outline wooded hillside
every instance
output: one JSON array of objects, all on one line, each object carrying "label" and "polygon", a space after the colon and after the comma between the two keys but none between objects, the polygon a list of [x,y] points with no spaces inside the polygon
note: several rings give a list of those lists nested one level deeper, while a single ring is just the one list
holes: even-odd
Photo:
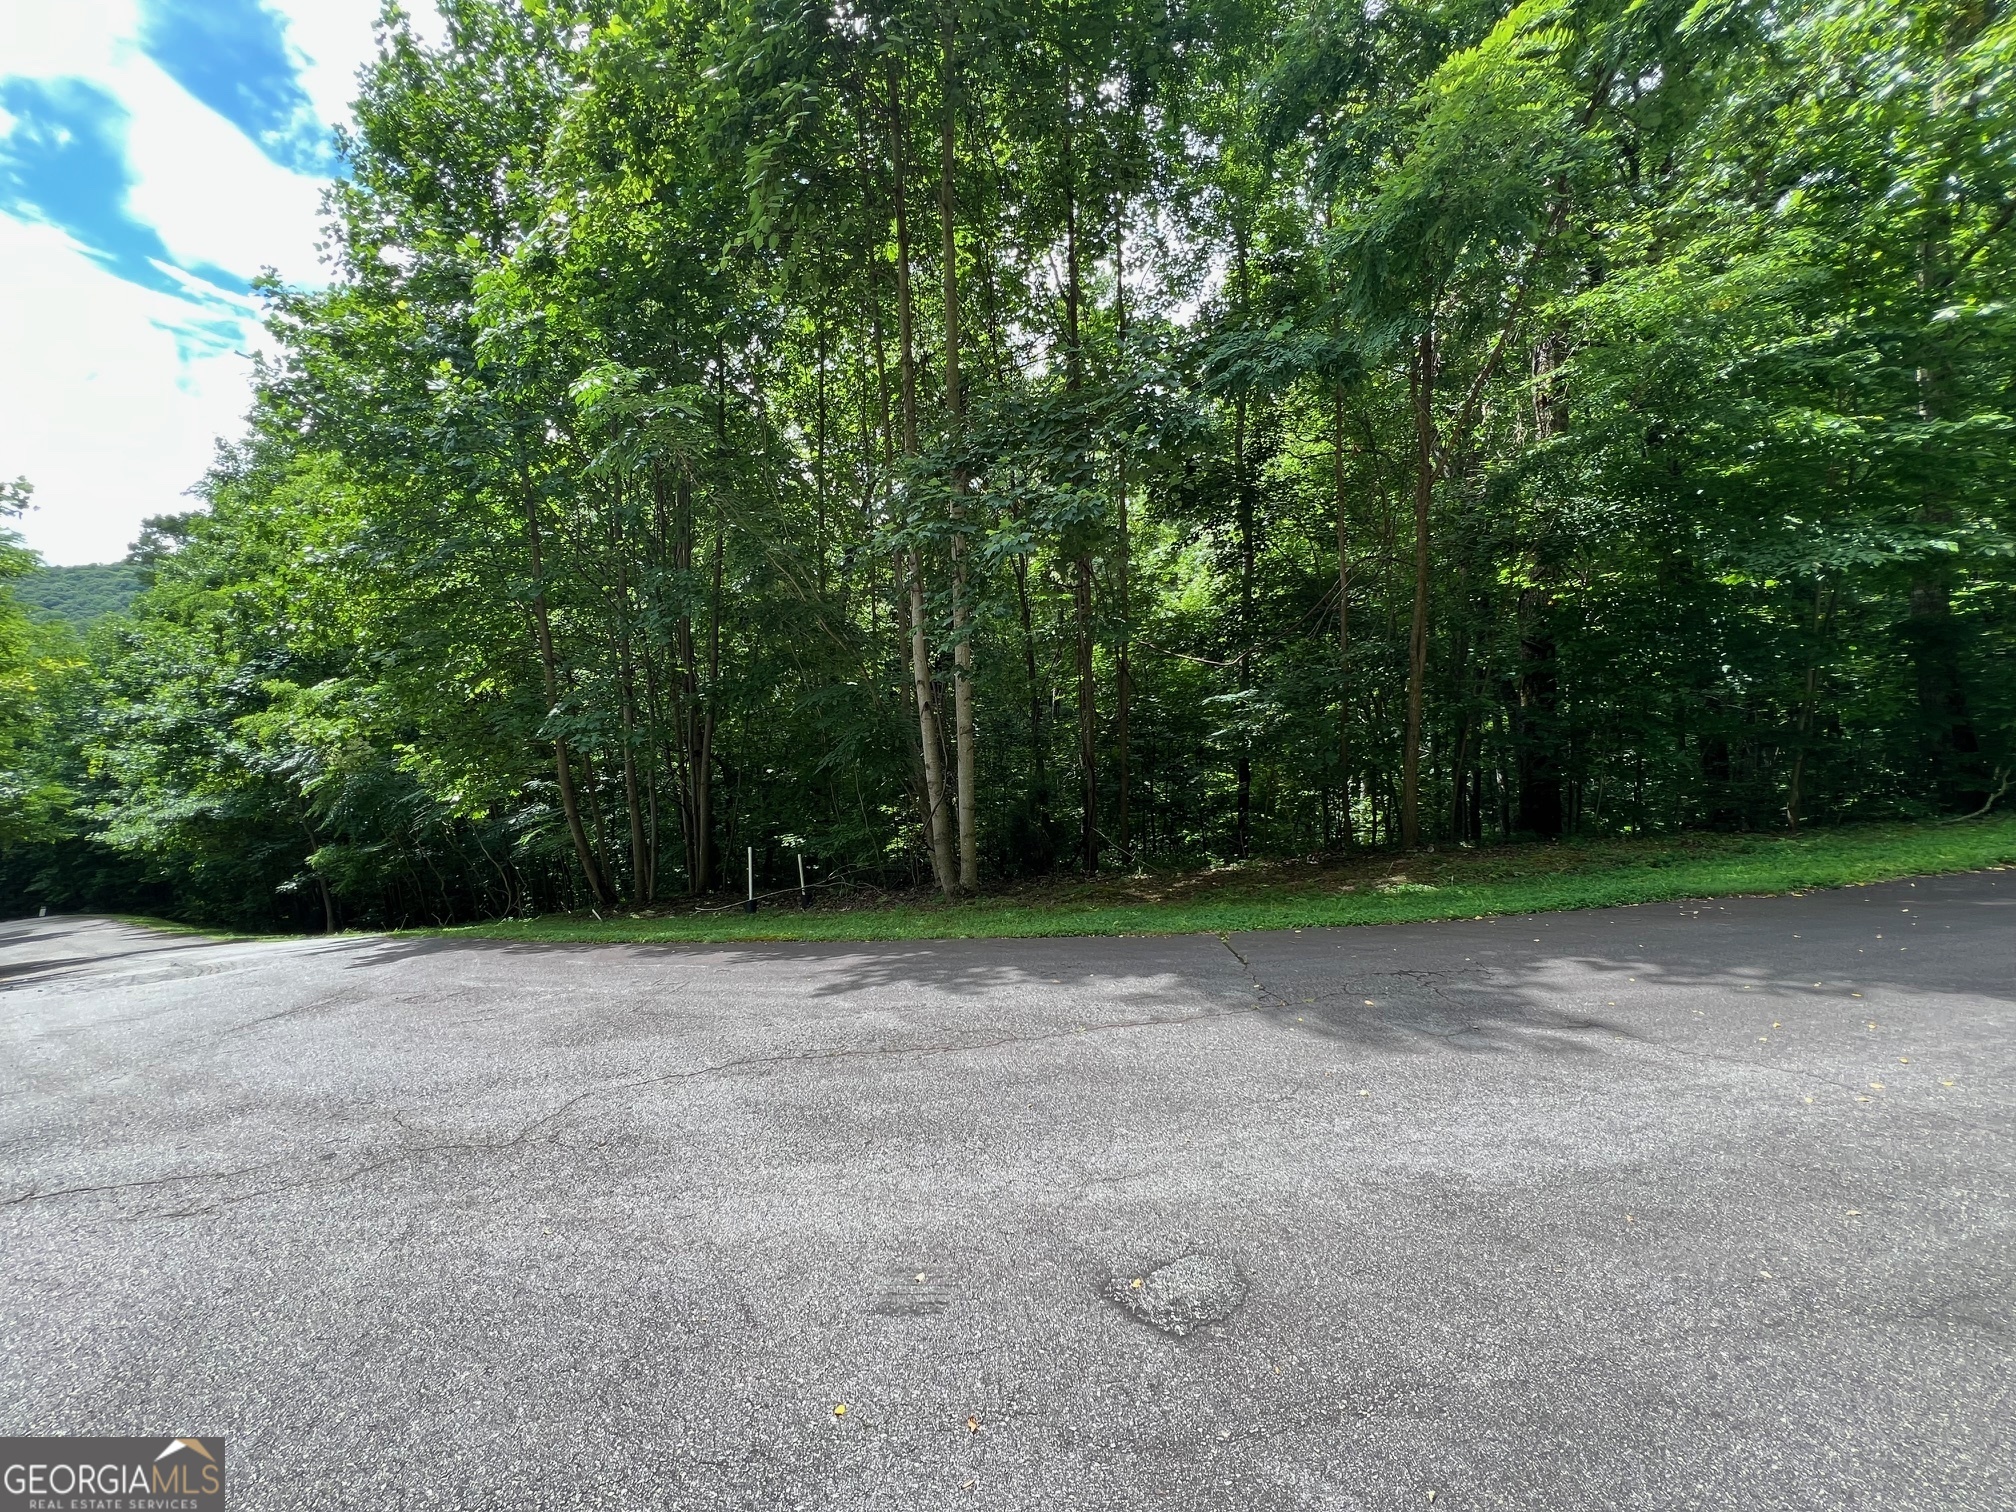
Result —
[{"label": "wooded hillside", "polygon": [[746,846],[779,884],[800,847],[820,870],[963,892],[1043,870],[1578,833],[1783,826],[1977,809],[2008,780],[2015,737],[2016,29],[2005,6],[1977,3],[1273,3],[1269,0],[966,0],[863,8],[768,0],[452,1],[439,50],[395,23],[364,79],[330,212],[331,283],[266,291],[280,353],[199,514],[154,522],[140,555],[154,586],[79,660],[16,673],[14,762],[53,796],[0,860],[0,903],[156,907],[225,920],[361,925],[662,901],[738,879]]},{"label": "wooded hillside", "polygon": [[17,604],[32,614],[57,619],[82,630],[108,615],[123,612],[142,589],[141,570],[132,562],[40,567],[13,581],[12,592]]}]

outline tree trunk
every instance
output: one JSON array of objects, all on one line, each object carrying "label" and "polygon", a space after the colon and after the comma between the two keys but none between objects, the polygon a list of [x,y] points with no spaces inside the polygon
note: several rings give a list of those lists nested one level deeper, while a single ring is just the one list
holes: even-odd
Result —
[{"label": "tree trunk", "polygon": [[[1350,538],[1344,455],[1345,395],[1341,384],[1333,395],[1332,451],[1338,590],[1338,639],[1339,661],[1338,742],[1341,807],[1340,845],[1349,851],[1354,843],[1351,789],[1351,698],[1349,621],[1350,571]],[[1324,220],[1326,234],[1334,226],[1334,199],[1326,202]],[[1327,799],[1325,821],[1327,846]]]},{"label": "tree trunk", "polygon": [[926,629],[926,607],[921,572],[921,551],[908,553],[908,580],[910,619],[910,659],[929,809],[928,836],[935,883],[948,899],[958,893],[950,825],[947,821],[940,720],[931,674]]},{"label": "tree trunk", "polygon": [[[611,863],[611,848],[608,836],[608,828],[600,795],[600,785],[596,776],[591,753],[585,750],[578,753],[582,763],[582,775],[585,782],[588,813],[591,819],[596,853],[604,880],[616,876],[616,870]],[[613,904],[618,893],[612,881],[608,886],[609,902]]]},{"label": "tree trunk", "polygon": [[815,428],[815,487],[816,493],[815,550],[818,595],[823,604],[828,589],[828,570],[826,540],[828,504],[828,418],[827,373],[828,315],[822,269],[818,311]]},{"label": "tree trunk", "polygon": [[[675,486],[669,529],[670,564],[682,581],[681,604],[672,624],[672,649],[677,677],[671,689],[673,745],[668,763],[673,773],[677,792],[681,842],[685,853],[688,895],[705,893],[711,882],[711,753],[714,717],[711,707],[713,680],[718,668],[718,632],[710,635],[710,666],[703,679],[691,610],[691,577],[694,565],[695,525],[691,481],[682,472]],[[720,591],[720,553],[717,548],[711,597],[717,626]],[[663,508],[663,476],[654,472],[654,482]]]},{"label": "tree trunk", "polygon": [[1031,805],[1035,822],[1048,835],[1050,800],[1041,716],[1042,696],[1028,583],[1029,560],[1026,554],[1016,556],[1014,564],[1028,694],[1032,773]]},{"label": "tree trunk", "polygon": [[1076,558],[1074,577],[1074,600],[1077,635],[1076,650],[1078,694],[1079,752],[1082,782],[1081,862],[1086,873],[1097,872],[1099,855],[1096,718],[1092,628],[1093,587],[1093,563],[1088,554]]},{"label": "tree trunk", "polygon": [[[530,563],[534,587],[534,625],[549,719],[558,708],[558,676],[543,577],[542,539],[534,496],[528,482],[524,489]],[[556,735],[553,740],[555,771],[563,811],[579,863],[594,902],[606,905],[610,895],[605,885],[581,817],[572,778],[570,756],[565,739]]]},{"label": "tree trunk", "polygon": [[[1979,757],[1980,741],[1973,722],[1961,660],[1961,626],[1951,612],[1951,591],[1947,582],[1927,577],[1911,584],[1903,633],[1912,660],[1928,789],[1964,810],[1978,803],[1986,794]],[[1921,511],[1921,520],[1941,526],[1951,518],[1949,509]]]},{"label": "tree trunk", "polygon": [[628,559],[623,538],[623,495],[618,481],[611,530],[611,549],[617,563],[617,595],[616,602],[619,672],[618,698],[623,746],[623,776],[631,846],[632,900],[638,903],[649,902],[651,857],[636,761],[636,678],[631,631],[631,600]]},{"label": "tree trunk", "polygon": [[661,841],[660,814],[658,791],[657,756],[654,748],[648,751],[650,763],[644,774],[644,788],[647,804],[647,841],[649,864],[645,874],[645,903],[651,904],[656,902],[656,880]]},{"label": "tree trunk", "polygon": [[[1235,400],[1235,510],[1238,539],[1240,586],[1238,629],[1240,645],[1236,653],[1238,690],[1243,694],[1251,691],[1255,633],[1254,620],[1254,584],[1256,561],[1254,509],[1247,473],[1246,444],[1247,398],[1242,391]],[[1235,854],[1243,858],[1249,853],[1251,841],[1252,767],[1250,744],[1242,733],[1235,769]],[[1246,701],[1240,700],[1240,719],[1247,717]]]},{"label": "tree trunk", "polygon": [[1450,840],[1460,843],[1467,837],[1470,797],[1467,786],[1471,754],[1472,723],[1467,710],[1459,716],[1454,758],[1450,770],[1451,783]]},{"label": "tree trunk", "polygon": [[[952,620],[954,640],[954,699],[959,887],[969,892],[979,887],[978,864],[975,730],[973,699],[973,648],[966,604],[967,568],[963,521],[967,482],[963,466],[956,465],[952,477]],[[945,351],[944,378],[948,418],[955,446],[964,440],[964,404],[960,366],[960,316],[955,229],[955,22],[948,10],[943,29],[943,104],[940,193]]]},{"label": "tree trunk", "polygon": [[[1965,811],[1988,799],[1988,789],[1961,661],[1961,627],[1951,612],[1952,572],[1946,564],[1926,562],[1927,571],[1910,584],[1904,637],[1913,662],[1928,787],[1941,799]],[[1952,355],[1944,341],[1931,335],[1927,329],[1914,371],[1919,419],[1928,424],[1956,420],[1960,414]],[[1938,185],[1921,223],[1926,230],[1919,243],[1917,283],[1922,296],[1935,297],[1949,285],[1952,271],[1942,265],[1952,214],[1946,186]],[[1937,530],[1953,520],[1952,500],[1935,485],[1918,508],[1918,523]]]},{"label": "tree trunk", "polygon": [[[325,923],[325,934],[333,935],[336,931],[336,918],[332,894],[326,879],[319,872],[314,872],[324,913]],[[301,826],[309,842],[309,856],[321,848],[313,827],[303,818]]]},{"label": "tree trunk", "polygon": [[[1254,505],[1248,472],[1247,449],[1248,396],[1243,389],[1235,398],[1235,508],[1240,572],[1237,665],[1237,685],[1241,695],[1251,691],[1256,634],[1254,608],[1256,555]],[[1242,732],[1235,770],[1235,855],[1247,857],[1251,846],[1252,765],[1250,742]],[[1246,237],[1243,231],[1235,239],[1235,265],[1238,313],[1244,318],[1250,295],[1250,270]],[[1247,700],[1240,699],[1240,716],[1243,721],[1248,715]]]},{"label": "tree trunk", "polygon": [[712,751],[717,731],[717,715],[714,705],[714,690],[718,687],[720,675],[720,639],[725,546],[725,527],[718,517],[715,524],[709,610],[707,680],[695,707],[696,733],[694,768],[696,865],[694,869],[694,891],[699,892],[711,887],[715,854],[713,848]]},{"label": "tree trunk", "polygon": [[1552,839],[1563,833],[1565,821],[1563,786],[1558,753],[1556,648],[1549,628],[1533,621],[1532,616],[1546,613],[1547,598],[1540,590],[1528,588],[1522,596],[1521,667],[1519,689],[1517,756],[1518,791],[1516,829],[1535,836]]},{"label": "tree trunk", "polygon": [[1414,524],[1414,585],[1409,647],[1409,671],[1400,822],[1402,847],[1412,849],[1419,845],[1419,786],[1424,694],[1426,677],[1430,549],[1429,518],[1434,476],[1434,423],[1432,403],[1436,372],[1435,342],[1432,327],[1424,329],[1418,340],[1411,383],[1416,437],[1416,467]]},{"label": "tree trunk", "polygon": [[1796,835],[1799,830],[1803,775],[1816,705],[1817,683],[1822,645],[1831,615],[1826,583],[1822,578],[1816,585],[1813,613],[1814,648],[1809,657],[1804,679],[1797,721],[1798,748],[1788,785],[1787,801],[1784,808],[1790,832]]},{"label": "tree trunk", "polygon": [[[1518,602],[1521,664],[1516,715],[1518,800],[1516,829],[1539,837],[1554,838],[1565,832],[1567,812],[1559,754],[1557,650],[1547,618],[1554,603],[1550,589],[1535,585],[1522,591]],[[1551,335],[1537,342],[1532,356],[1535,436],[1544,443],[1564,430],[1568,420],[1567,399],[1556,376],[1563,352]],[[1535,560],[1529,574],[1536,584],[1551,581],[1553,569]]]},{"label": "tree trunk", "polygon": [[1339,704],[1338,708],[1339,778],[1343,798],[1340,840],[1342,847],[1349,850],[1354,842],[1351,806],[1351,734],[1349,602],[1350,590],[1349,527],[1344,459],[1344,397],[1341,389],[1334,397],[1333,424],[1333,474],[1338,590]]},{"label": "tree trunk", "polygon": [[[895,476],[898,452],[892,415],[884,329],[875,269],[879,259],[871,244],[863,247],[864,288],[869,338],[873,356],[876,432],[881,440],[882,475],[886,480]],[[894,639],[897,694],[903,702],[914,702],[915,691],[907,610],[909,573],[906,569],[907,553],[899,550],[892,556],[890,630]],[[933,811],[922,746],[917,735],[904,726],[911,789],[929,850]],[[876,489],[873,465],[864,470],[863,522],[872,533],[878,522],[873,505]],[[879,602],[875,589],[874,560],[870,558],[869,611],[871,639],[879,638]],[[864,395],[862,414],[864,456],[869,452],[867,405]],[[880,202],[868,191],[863,201],[871,206]],[[865,165],[867,151],[865,134],[860,145]]]},{"label": "tree trunk", "polygon": [[621,715],[624,746],[623,772],[632,850],[632,898],[638,902],[649,902],[651,859],[643,802],[636,768],[633,673],[628,639],[626,634],[621,655]]},{"label": "tree trunk", "polygon": [[1134,863],[1130,807],[1131,766],[1130,735],[1131,694],[1131,614],[1129,505],[1127,457],[1124,449],[1118,461],[1118,497],[1117,584],[1120,625],[1117,653],[1115,743],[1117,762],[1117,839],[1123,867],[1131,869]]},{"label": "tree trunk", "polygon": [[[928,642],[921,546],[909,552],[910,654],[913,689],[917,708],[926,784],[927,834],[935,881],[947,899],[957,894],[957,880],[944,776],[941,724],[933,692]],[[914,305],[911,280],[911,248],[907,216],[905,130],[899,63],[892,57],[888,65],[891,117],[894,210],[897,238],[897,273],[900,399],[903,455],[907,462],[918,455]]]},{"label": "tree trunk", "polygon": [[[1074,608],[1079,727],[1079,761],[1081,772],[1081,866],[1087,874],[1097,871],[1099,850],[1097,811],[1096,706],[1093,647],[1093,564],[1089,546],[1077,552],[1074,563]],[[1081,322],[1082,293],[1073,127],[1067,115],[1064,143],[1066,234],[1066,291],[1067,387],[1074,394],[1083,388],[1084,370]],[[1081,449],[1076,470],[1082,473],[1086,459]]]},{"label": "tree trunk", "polygon": [[[1131,603],[1128,451],[1124,443],[1120,446],[1116,467],[1118,530],[1116,546],[1117,597],[1120,624],[1117,652],[1115,742],[1117,765],[1117,840],[1123,868],[1132,869],[1134,862],[1130,812],[1131,762]],[[1124,263],[1124,212],[1115,215],[1115,296],[1117,337],[1121,348],[1120,361],[1126,363],[1127,316]]]}]

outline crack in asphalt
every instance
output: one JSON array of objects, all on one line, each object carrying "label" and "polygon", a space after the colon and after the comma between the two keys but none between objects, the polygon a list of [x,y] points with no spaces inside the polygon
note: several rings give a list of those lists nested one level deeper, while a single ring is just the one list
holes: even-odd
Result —
[{"label": "crack in asphalt", "polygon": [[[567,1099],[505,1139],[445,1141],[400,1147],[336,1177],[310,1176],[212,1200],[208,1205],[165,1213],[136,1215],[155,1218],[196,1216],[303,1187],[334,1188],[411,1159],[445,1153],[483,1156],[520,1147],[591,1099],[753,1068],[908,1056],[927,1057],[1034,1044],[1111,1032],[1182,1026],[1259,1011],[1253,1006],[1214,1008],[1187,1015],[1154,1016],[1019,1035],[938,1044],[851,1049],[740,1057],[704,1066],[587,1089]],[[220,1172],[194,1172],[136,1181],[25,1191],[0,1202],[2,1208],[65,1197],[230,1180],[278,1166],[280,1159]]]},{"label": "crack in asphalt", "polygon": [[276,1159],[227,1171],[186,1173],[126,1182],[97,1184],[40,1191],[33,1187],[1,1202],[0,1206],[10,1207],[57,1197],[139,1189],[196,1181],[224,1180],[269,1169],[281,1163]]},{"label": "crack in asphalt", "polygon": [[[586,1088],[526,1123],[506,1138],[445,1140],[399,1146],[336,1176],[316,1172],[165,1212],[133,1215],[137,1218],[193,1217],[300,1188],[344,1186],[397,1165],[437,1155],[481,1156],[523,1147],[585,1104],[602,1097],[627,1095],[651,1087],[764,1068],[907,1057],[924,1058],[1031,1045],[1098,1034],[1190,1025],[1255,1012],[1276,1013],[1313,1005],[1294,1002],[1271,989],[1226,932],[1218,939],[1242,969],[1258,1001],[1179,1015],[1148,1016],[1020,1034],[916,1045],[814,1050],[737,1057],[703,1066]],[[1593,1020],[1566,1026],[1581,1029],[1610,1028],[1611,1037],[1649,1052],[1648,1059],[1670,1057],[1714,1063],[1862,1095],[1857,1085],[1810,1067],[1769,1065],[1739,1056],[1654,1042]],[[213,1172],[187,1172],[134,1181],[27,1190],[0,1201],[0,1207],[14,1207],[53,1199],[229,1181],[276,1168],[281,1158]],[[1409,967],[1378,974],[1433,994],[1463,1022],[1463,1028],[1439,1031],[1416,1025],[1414,1031],[1439,1040],[1487,1032],[1493,1025],[1473,1018],[1474,1005],[1461,1002],[1444,986],[1456,973]],[[1884,1097],[1886,1106],[1949,1127],[1994,1134],[1995,1127],[1933,1109],[1904,1107]],[[340,993],[242,1023],[224,1031],[223,1038],[341,1000]],[[1317,997],[1322,1000],[1356,997],[1363,987],[1346,982]],[[395,1110],[392,1121],[410,1128]]]},{"label": "crack in asphalt", "polygon": [[222,1041],[264,1025],[355,999],[355,993],[346,989],[236,1024],[217,1033],[214,1037],[217,1041]]},{"label": "crack in asphalt", "polygon": [[1262,1001],[1280,1006],[1290,1006],[1287,1000],[1272,992],[1261,979],[1249,960],[1232,943],[1228,933],[1220,932],[1217,937],[1227,950],[1245,971],[1252,986]]}]

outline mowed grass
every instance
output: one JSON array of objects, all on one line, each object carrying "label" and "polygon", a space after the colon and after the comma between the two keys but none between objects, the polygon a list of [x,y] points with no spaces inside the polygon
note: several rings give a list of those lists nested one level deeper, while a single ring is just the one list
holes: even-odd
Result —
[{"label": "mowed grass", "polygon": [[271,931],[247,931],[220,925],[209,925],[145,915],[114,914],[107,916],[114,922],[165,934],[198,936],[217,941],[247,941],[301,938],[297,935]]},{"label": "mowed grass", "polygon": [[1792,893],[1914,876],[2002,867],[2016,862],[2016,815],[1949,823],[1874,825],[1809,831],[1799,836],[1703,834],[1368,854],[1343,858],[1258,861],[1191,871],[1150,871],[1029,884],[950,904],[931,898],[821,891],[817,908],[801,912],[792,896],[766,902],[754,916],[718,899],[649,911],[500,921],[428,933],[553,942],[865,941],[952,938],[1176,934],[1392,923],[1609,906],[1731,895]]}]

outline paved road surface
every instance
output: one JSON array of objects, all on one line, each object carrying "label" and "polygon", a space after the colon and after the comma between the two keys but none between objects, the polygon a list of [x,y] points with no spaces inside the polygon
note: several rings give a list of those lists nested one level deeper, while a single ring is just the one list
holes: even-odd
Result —
[{"label": "paved road surface", "polygon": [[[2015,1506],[2016,871],[1792,897],[1446,924],[1230,937],[713,948],[557,947],[387,939],[215,944],[72,918],[0,924],[0,1430],[227,1434],[236,1508],[1143,1509],[2001,1508]],[[1176,1339],[1131,1318],[1102,1293],[1190,1252],[1236,1265],[1249,1294],[1227,1322]]]}]

